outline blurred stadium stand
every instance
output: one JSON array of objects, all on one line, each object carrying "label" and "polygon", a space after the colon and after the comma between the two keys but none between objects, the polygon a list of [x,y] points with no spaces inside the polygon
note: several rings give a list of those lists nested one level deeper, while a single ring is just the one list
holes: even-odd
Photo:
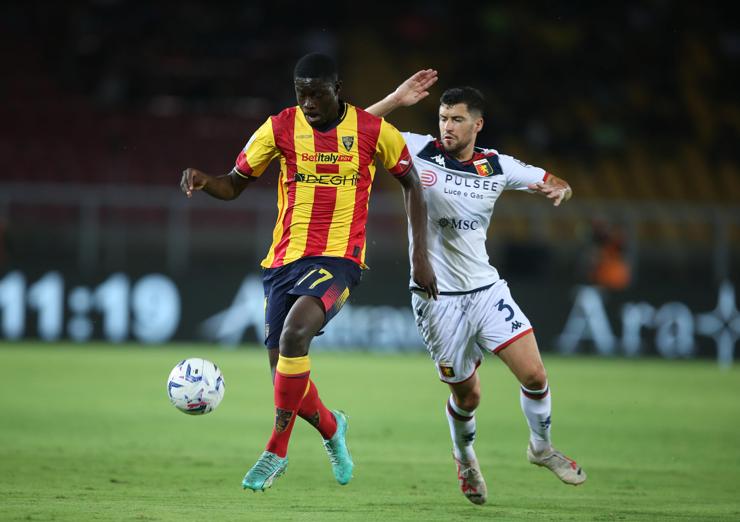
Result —
[{"label": "blurred stadium stand", "polygon": [[[530,196],[507,196],[497,208],[491,240],[499,246],[524,243],[564,249],[570,260],[589,246],[594,217],[617,223],[626,230],[625,253],[632,261],[670,253],[676,267],[698,256],[717,280],[731,273],[740,243],[740,191],[738,75],[740,64],[740,32],[726,5],[661,1],[547,6],[532,10],[522,5],[481,5],[475,14],[440,0],[395,4],[392,23],[380,7],[358,17],[343,3],[323,11],[294,2],[247,3],[169,2],[143,3],[119,0],[5,3],[0,9],[0,55],[9,73],[2,85],[0,156],[4,166],[0,188],[0,224],[7,251],[0,260],[9,267],[44,250],[20,245],[40,226],[60,229],[61,247],[88,269],[97,266],[96,236],[115,244],[106,232],[128,228],[132,244],[152,234],[151,244],[167,245],[170,269],[186,269],[181,254],[196,256],[199,245],[233,251],[233,240],[216,240],[212,231],[222,226],[237,233],[249,223],[250,263],[258,258],[270,233],[274,211],[274,179],[264,178],[255,190],[266,194],[232,206],[197,198],[187,205],[176,189],[182,168],[195,165],[211,173],[227,172],[247,138],[266,116],[294,103],[291,79],[293,62],[307,51],[320,50],[337,56],[349,100],[361,106],[369,104],[422,66],[438,68],[441,80],[428,101],[389,118],[400,128],[435,134],[437,98],[444,87],[460,84],[478,85],[487,95],[490,108],[480,142],[569,179],[577,198],[559,212],[549,212],[544,202]],[[371,228],[397,227],[398,237],[377,236],[377,242],[393,247],[403,243],[402,207],[395,182],[379,174]]]}]

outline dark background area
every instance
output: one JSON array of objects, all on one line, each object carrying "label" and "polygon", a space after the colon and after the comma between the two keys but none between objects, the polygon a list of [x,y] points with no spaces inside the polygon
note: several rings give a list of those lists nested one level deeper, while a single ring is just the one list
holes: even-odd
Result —
[{"label": "dark background area", "polygon": [[[321,51],[336,57],[344,83],[344,98],[361,107],[374,103],[419,68],[436,68],[441,77],[428,99],[387,118],[400,129],[435,135],[438,98],[446,87],[467,84],[480,88],[487,97],[486,125],[477,142],[546,169],[570,181],[576,197],[561,209],[552,209],[542,198],[507,193],[497,205],[488,239],[491,258],[534,321],[546,322],[545,334],[552,340],[567,316],[576,284],[597,285],[611,304],[610,316],[617,324],[624,301],[685,302],[696,314],[712,307],[720,282],[737,280],[740,255],[740,104],[740,25],[729,3],[651,1],[612,3],[556,2],[545,5],[436,1],[368,4],[275,2],[150,2],[100,0],[8,2],[0,6],[0,56],[5,69],[0,108],[0,274],[21,270],[31,280],[51,270],[61,270],[70,282],[95,286],[117,270],[133,276],[160,271],[191,287],[220,289],[207,298],[200,289],[192,300],[209,302],[207,310],[183,308],[195,321],[230,299],[228,289],[257,267],[269,243],[275,212],[275,167],[236,202],[220,203],[200,194],[188,202],[177,189],[182,168],[193,166],[214,174],[227,173],[248,137],[269,116],[295,103],[291,75],[295,61],[306,52]],[[376,177],[368,227],[368,273],[352,300],[362,304],[407,306],[406,227],[398,184],[382,172]]]},{"label": "dark background area", "polygon": [[559,2],[535,7],[523,4],[423,2],[377,3],[366,9],[343,3],[324,3],[326,9],[295,2],[167,2],[143,3],[120,0],[6,3],[2,8],[2,55],[8,74],[3,85],[3,156],[16,166],[3,174],[5,179],[169,184],[182,165],[196,163],[217,172],[228,169],[243,142],[266,116],[294,103],[291,78],[294,61],[308,51],[324,51],[336,57],[345,82],[345,98],[362,107],[372,103],[420,67],[438,68],[441,82],[422,107],[399,112],[391,118],[399,127],[434,133],[436,102],[443,88],[460,84],[476,85],[487,94],[489,109],[480,142],[546,166],[570,179],[582,197],[734,202],[738,200],[737,144],[740,131],[740,112],[737,103],[740,31],[729,4],[661,1],[627,2],[609,5]]}]

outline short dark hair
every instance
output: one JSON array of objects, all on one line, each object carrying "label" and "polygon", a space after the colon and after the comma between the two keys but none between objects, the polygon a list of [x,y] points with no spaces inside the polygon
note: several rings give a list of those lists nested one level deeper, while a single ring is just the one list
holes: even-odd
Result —
[{"label": "short dark hair", "polygon": [[485,99],[483,95],[478,89],[467,86],[450,88],[444,91],[440,99],[440,104],[451,106],[462,103],[466,104],[469,112],[478,112],[482,117],[485,109]]},{"label": "short dark hair", "polygon": [[319,79],[338,80],[337,68],[333,59],[327,55],[319,53],[310,53],[298,60],[294,69],[294,78],[304,78]]}]

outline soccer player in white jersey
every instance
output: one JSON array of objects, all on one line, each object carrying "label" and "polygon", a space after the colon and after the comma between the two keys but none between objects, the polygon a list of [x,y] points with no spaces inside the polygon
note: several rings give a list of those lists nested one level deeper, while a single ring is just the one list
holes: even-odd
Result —
[{"label": "soccer player in white jersey", "polygon": [[[493,150],[475,147],[476,138],[483,126],[484,98],[476,88],[450,88],[441,95],[439,111],[439,138],[411,133],[402,133],[420,176],[428,209],[427,236],[430,258],[437,277],[439,296],[437,300],[430,298],[411,281],[412,303],[419,331],[436,365],[440,379],[449,385],[451,392],[446,408],[460,488],[471,503],[486,503],[487,490],[473,446],[476,434],[475,413],[480,401],[481,389],[477,369],[486,353],[497,354],[521,383],[520,404],[530,429],[527,457],[531,463],[548,468],[567,484],[577,485],[586,481],[586,474],[578,464],[552,447],[550,433],[551,397],[547,377],[530,322],[511,296],[507,283],[489,263],[485,241],[495,203],[504,190],[523,190],[547,196],[556,207],[571,198],[573,192],[567,182],[545,171]],[[429,69],[416,73],[385,98],[366,110],[383,117],[398,107],[410,106],[427,96],[429,87],[436,82],[437,72]]]}]

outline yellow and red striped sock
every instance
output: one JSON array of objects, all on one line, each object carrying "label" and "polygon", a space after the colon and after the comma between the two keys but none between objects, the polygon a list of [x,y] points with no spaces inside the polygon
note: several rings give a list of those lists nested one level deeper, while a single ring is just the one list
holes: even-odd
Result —
[{"label": "yellow and red striped sock", "polygon": [[310,360],[308,355],[300,357],[285,357],[280,355],[277,365],[274,386],[275,422],[270,440],[265,449],[283,458],[287,455],[288,445],[293,426],[295,421],[296,413],[302,401],[309,381],[310,371]]},{"label": "yellow and red striped sock", "polygon": [[298,415],[306,420],[318,430],[323,438],[328,440],[335,434],[337,427],[336,420],[332,412],[328,410],[319,397],[318,391],[313,381],[309,380],[308,386],[298,411]]}]

